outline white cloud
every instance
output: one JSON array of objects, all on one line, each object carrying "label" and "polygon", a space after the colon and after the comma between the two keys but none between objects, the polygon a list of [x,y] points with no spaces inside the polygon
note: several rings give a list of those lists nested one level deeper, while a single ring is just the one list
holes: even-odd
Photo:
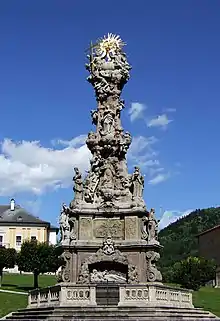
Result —
[{"label": "white cloud", "polygon": [[150,127],[159,127],[166,128],[168,124],[172,122],[173,120],[168,119],[167,115],[165,114],[161,114],[163,115],[160,115],[148,121],[147,122],[147,126]]},{"label": "white cloud", "polygon": [[153,145],[157,142],[157,139],[153,136],[149,137],[139,136],[133,138],[132,143],[128,152],[128,163],[129,161],[132,165],[134,164],[139,166],[144,170],[148,169],[155,166],[159,165],[159,160],[155,157],[157,156],[157,152],[153,149]]},{"label": "white cloud", "polygon": [[139,118],[143,117],[143,113],[146,108],[147,107],[143,104],[137,102],[133,102],[135,103],[132,103],[130,109],[128,111],[129,116],[130,114],[130,118],[131,122],[132,122]]},{"label": "white cloud", "polygon": [[138,137],[134,137],[128,154],[128,164],[133,166],[134,165],[140,166],[142,171],[147,177],[148,183],[154,185],[158,184],[164,180],[168,179],[169,175],[164,172],[164,168],[160,166],[160,162],[158,158],[158,152],[154,149],[154,145],[158,140],[153,136],[149,137],[139,136]]},{"label": "white cloud", "polygon": [[190,209],[185,211],[169,210],[164,212],[160,220],[159,225],[159,229],[162,229],[166,227],[172,223],[174,223],[178,219],[186,216],[190,214],[190,213],[194,210]]},{"label": "white cloud", "polygon": [[79,146],[83,144],[85,144],[85,143],[87,136],[88,135],[80,135],[76,137],[71,140],[64,140],[60,139],[54,140],[52,142],[53,145],[60,145],[64,146],[75,147]]},{"label": "white cloud", "polygon": [[149,184],[154,185],[156,185],[168,179],[170,175],[166,173],[160,173],[158,174],[153,178],[149,181]]},{"label": "white cloud", "polygon": [[[15,142],[9,139],[4,139],[0,146],[0,196],[11,196],[19,193],[28,192],[37,195],[45,191],[62,187],[67,187],[72,184],[73,170],[74,166],[79,167],[83,174],[89,166],[89,160],[91,156],[90,152],[85,144],[86,135],[81,135],[69,141],[60,139],[52,142],[53,148],[48,148],[41,145],[39,141],[27,141]],[[158,159],[158,153],[154,150],[154,145],[158,140],[154,137],[148,137],[140,136],[134,138],[128,153],[128,163],[130,166],[139,165],[144,173],[150,178],[159,173],[163,176],[163,170]],[[34,204],[29,204],[30,206]]]},{"label": "white cloud", "polygon": [[73,174],[73,167],[77,166],[83,171],[88,168],[90,153],[85,144],[79,144],[81,138],[77,137],[70,141],[77,143],[78,147],[72,147],[73,144],[65,142],[66,147],[62,149],[48,148],[41,146],[38,141],[31,141],[14,142],[8,139],[4,140],[1,145],[0,162],[0,196],[10,196],[15,193],[24,192],[31,192],[37,194],[41,193],[48,188],[57,188],[61,186],[70,186]]}]

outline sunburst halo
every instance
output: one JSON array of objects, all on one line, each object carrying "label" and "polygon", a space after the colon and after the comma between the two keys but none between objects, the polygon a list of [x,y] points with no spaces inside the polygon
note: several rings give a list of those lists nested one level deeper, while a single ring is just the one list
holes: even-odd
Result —
[{"label": "sunburst halo", "polygon": [[98,41],[96,48],[96,53],[97,55],[102,57],[103,58],[107,57],[109,60],[113,54],[114,55],[118,52],[122,50],[122,48],[125,44],[121,39],[119,35],[115,35],[109,32],[107,36],[105,36]]}]

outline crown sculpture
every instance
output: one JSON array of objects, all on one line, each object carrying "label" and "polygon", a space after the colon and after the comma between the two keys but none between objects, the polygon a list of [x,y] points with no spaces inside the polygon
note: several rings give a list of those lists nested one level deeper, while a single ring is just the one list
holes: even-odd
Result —
[{"label": "crown sculpture", "polygon": [[58,275],[58,284],[49,288],[33,290],[29,295],[29,305],[24,318],[34,319],[38,313],[39,319],[59,319],[63,317],[72,320],[111,320],[115,319],[126,320],[199,320],[215,316],[194,308],[192,302],[192,293],[187,290],[172,288],[162,284],[162,276],[155,263],[160,259],[159,251],[161,247],[158,241],[158,223],[153,209],[148,211],[143,198],[144,180],[139,168],[135,166],[133,174],[128,174],[126,155],[132,140],[130,133],[124,131],[121,124],[120,116],[124,106],[124,102],[120,97],[123,88],[129,79],[129,72],[131,68],[123,51],[124,44],[118,35],[109,34],[90,47],[89,61],[85,68],[89,71],[88,81],[94,87],[98,109],[91,111],[91,118],[96,130],[89,133],[86,143],[92,155],[90,168],[84,180],[79,169],[75,167],[74,184],[74,198],[68,206],[63,204],[60,215],[61,242],[63,263]]},{"label": "crown sculpture", "polygon": [[[128,174],[126,155],[132,140],[130,133],[123,130],[120,117],[124,106],[124,101],[120,98],[123,87],[129,79],[131,67],[122,49],[125,44],[118,35],[109,34],[94,45],[90,46],[89,62],[86,67],[90,74],[87,80],[94,87],[98,109],[91,111],[92,122],[97,130],[89,132],[86,143],[92,155],[90,162],[91,166],[89,171],[84,180],[79,169],[74,167],[75,174],[73,178],[74,184],[74,197],[69,206],[63,205],[60,217],[60,225],[62,241],[62,245],[65,249],[63,256],[66,262],[60,274],[61,281],[70,281],[82,283],[91,282],[95,277],[94,273],[89,268],[89,262],[102,255],[107,256],[109,260],[125,260],[128,265],[128,274],[124,276],[124,281],[128,282],[153,281],[162,281],[161,273],[157,270],[155,263],[159,258],[158,250],[160,246],[157,237],[157,223],[154,210],[147,211],[143,198],[144,180],[139,167],[135,166],[133,174]],[[95,268],[95,272],[103,282],[101,275],[105,274],[105,280],[109,271],[103,271],[100,263],[100,271]],[[82,264],[78,267],[74,262],[71,252],[77,250],[78,260]],[[104,250],[108,243],[111,249],[109,253]],[[94,257],[89,255],[96,247],[98,252],[93,252]],[[121,276],[120,271],[115,271],[115,275]],[[83,261],[86,249],[88,257]],[[101,247],[100,243],[105,242],[105,247]],[[113,251],[113,246],[117,246],[117,251]]]}]

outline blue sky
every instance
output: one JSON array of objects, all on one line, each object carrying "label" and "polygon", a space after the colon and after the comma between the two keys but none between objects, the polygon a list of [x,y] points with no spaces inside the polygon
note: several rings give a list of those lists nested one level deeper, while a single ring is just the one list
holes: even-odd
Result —
[{"label": "blue sky", "polygon": [[160,218],[160,207],[165,214],[164,224],[190,210],[219,205],[220,175],[220,150],[218,146],[220,110],[219,106],[220,98],[219,84],[220,80],[220,44],[219,40],[220,20],[220,2],[216,0],[168,0],[104,1],[44,0],[33,1],[25,0],[1,0],[0,5],[0,97],[1,115],[0,138],[1,142],[0,159],[0,204],[8,203],[11,197],[15,197],[17,202],[42,218],[56,224],[62,202],[69,203],[73,196],[71,181],[73,166],[79,164],[84,171],[88,163],[89,154],[83,143],[84,137],[92,127],[90,116],[90,110],[96,107],[93,90],[90,84],[86,82],[87,73],[84,67],[86,60],[85,52],[90,42],[110,32],[118,34],[127,44],[125,49],[132,67],[131,79],[124,89],[123,96],[127,104],[122,117],[124,128],[130,131],[134,137],[134,142],[128,158],[130,168],[141,160],[142,171],[145,175],[145,200],[148,208],[155,207]]}]

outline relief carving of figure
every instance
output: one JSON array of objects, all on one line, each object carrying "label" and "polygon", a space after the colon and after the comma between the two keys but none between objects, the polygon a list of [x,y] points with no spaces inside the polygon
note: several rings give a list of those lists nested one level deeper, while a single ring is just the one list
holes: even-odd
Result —
[{"label": "relief carving of figure", "polygon": [[107,281],[105,277],[106,273],[105,271],[99,271],[95,269],[93,269],[93,270],[90,277],[92,283],[98,283]]},{"label": "relief carving of figure", "polygon": [[108,189],[114,188],[113,187],[113,177],[112,168],[111,164],[107,161],[106,160],[102,168],[102,172],[104,172],[103,175],[102,184],[103,188]]},{"label": "relief carving of figure", "polygon": [[63,203],[62,208],[60,214],[59,221],[61,236],[61,242],[67,241],[69,240],[70,232],[70,227],[68,219],[69,219],[68,213],[68,209],[66,205],[64,204]]},{"label": "relief carving of figure", "polygon": [[103,121],[102,130],[102,134],[105,135],[113,133],[113,127],[114,121],[113,116],[109,113],[104,117]]},{"label": "relief carving of figure", "polygon": [[78,202],[82,201],[83,195],[83,186],[82,175],[79,170],[79,168],[76,167],[74,168],[75,174],[74,178],[73,176],[74,185],[73,189],[75,193],[75,195],[74,199],[75,203],[80,203]]},{"label": "relief carving of figure", "polygon": [[144,184],[144,179],[140,172],[140,168],[136,166],[134,172],[131,177],[131,191],[134,199],[137,198],[142,198],[143,194]]}]

